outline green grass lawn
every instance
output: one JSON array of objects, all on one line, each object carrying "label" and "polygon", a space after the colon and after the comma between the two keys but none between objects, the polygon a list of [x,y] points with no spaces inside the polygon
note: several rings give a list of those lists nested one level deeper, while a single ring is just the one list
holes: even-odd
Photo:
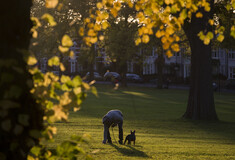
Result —
[{"label": "green grass lawn", "polygon": [[[190,160],[204,159],[207,160],[235,159],[235,95],[226,93],[215,93],[215,102],[217,113],[220,119],[220,122],[188,121],[181,118],[186,108],[188,91],[182,90],[178,90],[168,89],[160,90],[153,88],[133,87],[129,87],[125,89],[113,90],[111,86],[103,85],[97,85],[99,98],[89,94],[80,111],[71,114],[68,123],[55,123],[58,128],[58,133],[55,138],[56,140],[53,146],[69,138],[72,134],[81,135],[87,133],[92,137],[89,144],[84,145],[87,152],[91,154],[94,159],[104,160],[117,159],[153,159],[166,160],[164,159],[181,160],[185,159]],[[114,139],[111,128],[110,131],[113,142],[113,145],[106,144],[102,144],[103,136],[103,131],[102,116],[112,109],[118,109],[122,111],[124,115],[124,122],[123,126],[124,132],[124,137],[130,133],[130,130],[136,130],[136,145],[119,145],[114,140],[118,141],[118,128],[114,127]]]}]

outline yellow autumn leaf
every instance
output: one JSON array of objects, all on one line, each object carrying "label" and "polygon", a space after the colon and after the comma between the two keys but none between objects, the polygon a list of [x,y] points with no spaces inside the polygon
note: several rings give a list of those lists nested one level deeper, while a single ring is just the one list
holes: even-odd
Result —
[{"label": "yellow autumn leaf", "polygon": [[209,12],[211,10],[210,5],[209,3],[206,3],[204,7],[205,11]]},{"label": "yellow autumn leaf", "polygon": [[64,67],[63,63],[60,63],[60,69],[61,71],[65,71],[65,67]]},{"label": "yellow autumn leaf", "polygon": [[210,42],[210,38],[209,37],[205,37],[203,41],[205,45],[208,45]]},{"label": "yellow autumn leaf", "polygon": [[60,105],[64,106],[65,105],[69,105],[67,104],[71,103],[72,100],[69,98],[69,92],[65,92],[61,97],[60,95]]},{"label": "yellow autumn leaf", "polygon": [[170,43],[164,43],[163,46],[164,51],[165,50],[169,49],[170,45]]},{"label": "yellow autumn leaf", "polygon": [[110,11],[114,18],[115,17],[116,18],[118,14],[118,11],[116,9],[112,8]]},{"label": "yellow autumn leaf", "polygon": [[212,19],[211,19],[208,21],[210,25],[213,25],[214,24],[214,20]]},{"label": "yellow autumn leaf", "polygon": [[100,31],[101,29],[101,25],[99,24],[95,24],[94,27],[95,32],[96,31]]},{"label": "yellow autumn leaf", "polygon": [[87,36],[92,36],[90,37],[95,36],[96,36],[96,32],[92,29],[89,29],[87,34],[89,35]]},{"label": "yellow autumn leaf", "polygon": [[166,43],[167,40],[166,37],[162,37],[161,40],[162,43]]},{"label": "yellow autumn leaf", "polygon": [[155,35],[157,38],[160,38],[162,35],[160,30],[158,30]]},{"label": "yellow autumn leaf", "polygon": [[60,81],[63,83],[65,83],[72,80],[71,79],[69,76],[62,75]]},{"label": "yellow autumn leaf", "polygon": [[132,2],[128,2],[128,6],[131,8],[133,8],[133,3]]},{"label": "yellow autumn leaf", "polygon": [[202,18],[203,16],[204,15],[200,12],[199,11],[196,15],[197,18]]},{"label": "yellow autumn leaf", "polygon": [[90,18],[86,18],[85,21],[86,23],[90,23]]},{"label": "yellow autumn leaf", "polygon": [[80,27],[79,30],[79,34],[80,36],[84,36],[84,28]]},{"label": "yellow autumn leaf", "polygon": [[96,4],[97,8],[100,9],[103,7],[103,6],[101,2],[100,2]]},{"label": "yellow autumn leaf", "polygon": [[70,51],[69,54],[70,57],[74,57],[74,52],[72,51]]},{"label": "yellow autumn leaf", "polygon": [[159,11],[159,5],[158,7],[157,3],[151,3],[151,8],[154,13],[158,13]]},{"label": "yellow autumn leaf", "polygon": [[102,27],[103,29],[107,29],[109,25],[107,21],[106,21],[102,23]]},{"label": "yellow autumn leaf", "polygon": [[170,4],[170,0],[164,0],[164,1],[168,6]]},{"label": "yellow autumn leaf", "polygon": [[104,36],[102,34],[100,37],[99,35],[99,40],[102,41],[104,40]]},{"label": "yellow autumn leaf", "polygon": [[61,40],[62,44],[62,46],[66,47],[70,47],[73,46],[73,43],[71,39],[68,35],[65,34],[62,38],[62,42]]},{"label": "yellow autumn leaf", "polygon": [[171,27],[167,27],[166,32],[170,35],[171,35],[175,32],[173,28]]},{"label": "yellow autumn leaf", "polygon": [[86,26],[91,29],[94,27],[94,24],[92,23],[90,23]]},{"label": "yellow autumn leaf", "polygon": [[174,37],[176,42],[180,41],[180,37],[176,35]]},{"label": "yellow autumn leaf", "polygon": [[38,33],[35,29],[31,29],[32,35],[33,38],[37,38],[38,37]]},{"label": "yellow autumn leaf", "polygon": [[148,35],[143,35],[142,40],[143,43],[148,43],[150,39]]},{"label": "yellow autumn leaf", "polygon": [[82,88],[81,87],[77,87],[73,89],[74,94],[76,94],[76,95],[81,93],[82,92]]},{"label": "yellow autumn leaf", "polygon": [[56,23],[53,16],[47,13],[46,13],[40,18],[42,19],[49,23],[49,25],[53,27],[54,26],[58,24]]},{"label": "yellow autumn leaf", "polygon": [[90,89],[90,85],[87,83],[83,82],[82,85],[86,90],[89,90]]},{"label": "yellow autumn leaf", "polygon": [[180,48],[178,44],[175,44],[171,45],[172,50],[175,52],[179,52],[180,50]]},{"label": "yellow autumn leaf", "polygon": [[90,40],[90,42],[94,44],[95,43],[96,43],[98,39],[96,38],[98,37],[91,37]]},{"label": "yellow autumn leaf", "polygon": [[173,56],[172,52],[169,50],[166,52],[167,57],[169,58]]},{"label": "yellow autumn leaf", "polygon": [[118,12],[121,8],[121,3],[117,1],[118,2],[115,2],[113,6],[115,10],[116,9]]},{"label": "yellow autumn leaf", "polygon": [[61,119],[67,120],[68,116],[66,113],[67,112],[64,112],[62,107],[58,105],[56,105],[53,107],[54,115],[52,118],[51,116],[52,120],[51,118],[52,121],[63,120]]},{"label": "yellow autumn leaf", "polygon": [[138,45],[141,43],[141,38],[137,38],[135,41],[135,44]]},{"label": "yellow autumn leaf", "polygon": [[67,47],[59,46],[58,48],[60,52],[64,53],[69,51],[69,48]]},{"label": "yellow autumn leaf", "polygon": [[37,59],[33,56],[29,56],[27,62],[28,65],[35,65],[37,63]]},{"label": "yellow autumn leaf", "polygon": [[57,6],[58,2],[58,0],[45,0],[45,4],[46,8],[55,8]]},{"label": "yellow autumn leaf", "polygon": [[48,65],[51,66],[56,65],[54,66],[59,66],[60,60],[58,56],[54,56],[48,60]]}]

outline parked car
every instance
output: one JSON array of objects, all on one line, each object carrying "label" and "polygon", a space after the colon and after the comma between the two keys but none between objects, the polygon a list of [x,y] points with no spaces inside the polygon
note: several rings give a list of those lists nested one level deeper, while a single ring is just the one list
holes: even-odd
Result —
[{"label": "parked car", "polygon": [[104,75],[104,79],[105,81],[109,81],[113,78],[119,80],[121,79],[121,77],[119,73],[115,72],[106,72]]},{"label": "parked car", "polygon": [[235,79],[230,79],[226,81],[225,87],[228,89],[235,89]]},{"label": "parked car", "polygon": [[[95,80],[99,81],[103,79],[101,75],[100,77],[100,74],[98,72],[94,72],[94,80]],[[86,75],[86,79],[89,79],[90,77],[90,72],[87,72]]]},{"label": "parked car", "polygon": [[127,73],[126,76],[127,81],[133,82],[136,83],[143,83],[143,80],[139,75],[131,73]]}]

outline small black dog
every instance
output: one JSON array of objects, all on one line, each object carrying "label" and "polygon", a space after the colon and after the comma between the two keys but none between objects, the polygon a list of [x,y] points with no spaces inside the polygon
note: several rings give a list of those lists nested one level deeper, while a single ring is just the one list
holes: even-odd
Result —
[{"label": "small black dog", "polygon": [[131,144],[131,141],[135,142],[134,143],[135,146],[136,135],[135,137],[135,131],[134,129],[133,133],[131,129],[131,134],[127,135],[125,140],[124,143],[125,144],[128,139],[128,144]]}]

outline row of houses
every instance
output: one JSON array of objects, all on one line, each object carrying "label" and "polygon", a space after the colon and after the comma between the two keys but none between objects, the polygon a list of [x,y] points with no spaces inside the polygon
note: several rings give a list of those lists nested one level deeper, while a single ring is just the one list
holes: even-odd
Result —
[{"label": "row of houses", "polygon": [[[185,56],[185,50],[181,48],[181,52],[176,53],[170,58],[164,56],[164,61],[165,61],[163,69],[163,75],[167,76],[168,78],[182,80],[186,80],[190,75],[190,56]],[[225,49],[216,48],[218,49],[213,49],[212,53],[213,71],[213,75],[221,76],[225,79],[235,79],[235,51],[230,50],[226,53]],[[132,61],[128,63],[127,71],[130,73],[136,73],[142,75],[143,77],[156,78],[157,76],[157,62],[158,56],[157,49],[153,48],[151,53],[146,57],[142,64],[138,64]],[[74,45],[70,48],[74,53],[74,57],[67,57],[66,64],[65,62],[66,68],[66,74],[71,75],[77,74],[84,75],[88,70],[88,65],[79,63],[78,59],[81,52],[81,47],[79,42],[74,40]],[[96,56],[93,68],[93,70],[103,74],[107,71],[105,70],[115,71],[115,69],[109,61],[107,61],[108,58],[106,54],[104,49],[99,49],[99,56]],[[42,72],[46,72],[47,68],[47,58],[42,58],[40,61],[40,68]],[[54,68],[54,72],[58,74],[59,72],[58,68]],[[95,46],[95,49],[98,50],[98,46]]]}]

